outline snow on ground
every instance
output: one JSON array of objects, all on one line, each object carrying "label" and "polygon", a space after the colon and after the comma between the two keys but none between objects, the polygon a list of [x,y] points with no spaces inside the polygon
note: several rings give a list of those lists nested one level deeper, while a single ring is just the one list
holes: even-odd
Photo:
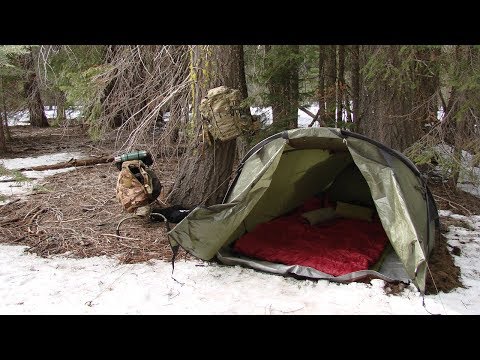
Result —
[{"label": "snow on ground", "polygon": [[[384,291],[384,280],[374,280],[369,284],[359,283],[341,284],[325,281],[298,280],[260,272],[240,267],[230,267],[198,260],[177,261],[172,279],[170,262],[154,261],[137,264],[119,264],[115,259],[103,257],[80,259],[69,258],[68,255],[43,258],[24,252],[25,246],[0,245],[0,314],[400,314],[480,314],[480,272],[476,266],[480,253],[480,216],[466,217],[441,210],[441,216],[450,216],[469,222],[476,230],[451,227],[447,237],[450,244],[461,248],[461,256],[455,256],[455,262],[461,269],[465,289],[457,289],[447,294],[425,296],[425,308],[422,304],[422,296],[411,283],[400,295],[387,295]],[[79,153],[63,153],[34,158],[2,160],[8,168],[24,167],[57,162],[80,157]],[[44,176],[45,172],[38,172],[35,176]]]},{"label": "snow on ground", "polygon": [[478,263],[480,256],[480,216],[466,216],[455,214],[450,211],[440,210],[439,216],[447,216],[464,221],[472,226],[474,230],[465,229],[460,227],[450,226],[448,234],[446,236],[450,245],[459,247],[461,251],[461,256],[454,256],[455,264],[461,268],[461,280],[466,289],[458,289],[442,296],[443,303],[448,303],[452,309],[462,314],[480,314],[480,270],[478,267]]},{"label": "snow on ground", "polygon": [[453,227],[447,235],[450,244],[461,247],[461,256],[455,257],[456,264],[461,267],[463,283],[467,288],[425,297],[425,308],[418,291],[410,284],[400,295],[386,295],[383,289],[384,280],[372,280],[371,284],[357,283],[341,284],[325,281],[298,280],[260,272],[238,266],[232,267],[197,260],[176,262],[173,277],[171,264],[163,261],[151,261],[139,264],[117,264],[116,260],[104,257],[77,259],[59,256],[46,259],[24,252],[25,246],[0,245],[0,314],[341,314],[411,314],[426,315],[430,313],[441,314],[480,314],[480,274],[476,267],[480,251],[480,216],[466,217],[442,211],[442,216],[450,216],[468,221],[476,227],[474,231]]},{"label": "snow on ground", "polygon": [[[67,119],[73,119],[77,118],[80,114],[80,110],[78,109],[68,109],[65,111],[65,115]],[[51,119],[55,119],[57,115],[57,108],[54,106],[52,106],[52,109],[46,109],[45,112],[47,118]]]},{"label": "snow on ground", "polygon": [[459,183],[458,186],[458,188],[462,189],[463,191],[468,192],[478,197],[480,197],[480,188],[479,186],[474,184],[475,183]]},{"label": "snow on ground", "polygon": [[7,118],[9,127],[10,126],[23,125],[29,125],[30,123],[29,115],[28,111],[20,111],[13,114],[8,114]]},{"label": "snow on ground", "polygon": [[[12,114],[8,114],[7,118],[9,126],[24,125],[29,125],[30,123],[29,113],[27,109],[22,111],[19,111]],[[80,114],[80,109],[72,109],[66,109],[66,119],[73,119],[77,118]],[[45,107],[45,114],[48,119],[55,119],[57,111],[56,110],[56,106],[51,106],[53,108]]]},{"label": "snow on ground", "polygon": [[323,281],[303,281],[257,272],[251,269],[223,266],[196,261],[176,262],[174,280],[171,276],[171,264],[159,261],[142,264],[117,265],[113,259],[102,258],[72,259],[57,257],[46,259],[23,253],[23,247],[0,245],[0,314],[7,314],[222,314],[418,314],[426,314],[418,294],[409,288],[402,297],[383,295],[382,281],[375,281],[373,285],[356,283],[340,285]]},{"label": "snow on ground", "polygon": [[[0,182],[0,195],[8,196],[28,194],[38,183],[42,179],[48,176],[58,173],[74,170],[74,167],[61,169],[40,171],[23,171],[22,174],[26,177],[33,180],[28,181],[14,182]],[[82,153],[76,152],[65,152],[63,153],[51,154],[34,157],[10,159],[0,159],[0,166],[10,169],[26,168],[36,166],[53,164],[69,160],[73,158],[80,159],[85,157]],[[5,180],[12,179],[12,177],[6,176],[0,176],[0,180]],[[4,202],[0,202],[1,205]]]},{"label": "snow on ground", "polygon": [[[475,160],[473,156],[469,152],[462,150],[460,173],[457,186],[461,189],[474,195],[480,198],[480,167],[473,167]],[[434,147],[434,151],[440,156],[449,159],[453,159],[453,155],[454,151],[453,147],[447,144],[440,144]],[[437,166],[437,172],[442,172],[441,167]]]}]

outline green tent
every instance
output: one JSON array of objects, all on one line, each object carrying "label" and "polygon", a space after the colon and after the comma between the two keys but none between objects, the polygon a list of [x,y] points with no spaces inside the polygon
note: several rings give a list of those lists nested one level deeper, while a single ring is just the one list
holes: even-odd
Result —
[{"label": "green tent", "polygon": [[[195,208],[168,233],[172,247],[180,246],[193,255],[204,260],[216,259],[227,265],[240,265],[272,273],[315,279],[325,279],[342,282],[354,281],[369,276],[376,277],[389,281],[412,281],[424,294],[428,258],[433,248],[439,224],[437,208],[428,187],[413,163],[400,153],[382,144],[358,134],[335,128],[302,128],[282,132],[263,140],[250,150],[240,164],[238,172],[228,191],[222,204]],[[375,209],[389,241],[379,262],[374,267],[338,276],[334,276],[306,266],[276,263],[243,256],[232,251],[232,244],[244,234],[253,230],[256,226],[288,213],[313,196],[328,191],[332,199],[339,201],[369,203]]]}]

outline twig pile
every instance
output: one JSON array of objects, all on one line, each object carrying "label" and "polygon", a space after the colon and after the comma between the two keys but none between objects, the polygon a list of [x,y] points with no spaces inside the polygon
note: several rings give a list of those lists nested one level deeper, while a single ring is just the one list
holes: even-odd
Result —
[{"label": "twig pile", "polygon": [[[148,219],[134,218],[124,221],[120,229],[120,237],[115,234],[117,225],[126,215],[115,197],[115,189],[118,172],[113,165],[102,164],[78,169],[50,177],[40,186],[42,190],[31,194],[24,200],[15,201],[0,207],[0,242],[20,244],[29,246],[28,251],[43,256],[62,254],[73,257],[87,257],[104,255],[118,258],[123,263],[143,262],[152,259],[170,260],[172,255],[163,223],[151,223]],[[185,258],[186,254],[182,252],[178,258]],[[169,186],[165,178],[165,188]]]}]

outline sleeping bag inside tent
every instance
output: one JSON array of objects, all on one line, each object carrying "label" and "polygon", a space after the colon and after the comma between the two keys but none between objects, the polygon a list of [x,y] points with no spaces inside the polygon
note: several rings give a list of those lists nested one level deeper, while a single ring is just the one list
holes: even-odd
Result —
[{"label": "sleeping bag inside tent", "polygon": [[427,261],[433,248],[438,226],[438,211],[429,189],[415,166],[402,154],[362,135],[334,128],[306,128],[289,130],[269,137],[252,148],[245,156],[222,204],[195,208],[168,233],[172,247],[180,245],[194,256],[206,260],[216,259],[227,265],[239,265],[271,273],[314,279],[325,279],[342,282],[354,281],[367,277],[375,277],[390,281],[411,281],[424,293]]}]

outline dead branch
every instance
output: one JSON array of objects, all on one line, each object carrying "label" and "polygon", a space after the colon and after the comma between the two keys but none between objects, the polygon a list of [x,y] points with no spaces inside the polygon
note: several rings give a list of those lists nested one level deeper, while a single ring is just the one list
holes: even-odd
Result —
[{"label": "dead branch", "polygon": [[[44,212],[48,211],[48,208],[42,208],[36,212],[30,219],[28,222],[28,226],[27,228],[28,232],[32,234],[35,233],[31,229],[32,222],[34,221],[37,216]],[[36,230],[35,234],[38,234],[39,230],[38,229],[38,224],[37,226],[37,232]]]},{"label": "dead branch", "polygon": [[[4,180],[0,180],[0,183],[14,182],[18,182],[18,180],[14,179],[2,179]],[[37,178],[29,178],[29,180],[37,180]]]},{"label": "dead branch", "polygon": [[472,214],[470,210],[458,203],[453,201],[450,199],[445,198],[438,195],[434,194],[434,199],[438,200],[439,199],[446,201],[452,208],[456,209],[460,208],[466,211],[469,215],[470,217]]},{"label": "dead branch", "polygon": [[141,239],[135,238],[122,236],[114,234],[100,234],[103,236],[109,236],[114,237],[119,239],[134,240],[139,240]]},{"label": "dead branch", "polygon": [[2,205],[3,207],[4,208],[11,205],[16,203],[16,202],[20,201],[20,198],[18,198],[6,204]]},{"label": "dead branch", "polygon": [[301,106],[298,108],[313,118],[317,117],[316,116],[316,115],[303,106]]},{"label": "dead branch", "polygon": [[105,157],[101,158],[93,158],[78,160],[76,159],[72,159],[66,162],[59,163],[50,165],[46,165],[36,166],[28,168],[24,168],[16,169],[16,171],[38,171],[51,170],[71,167],[88,166],[92,165],[109,163],[114,161],[114,157]]}]

